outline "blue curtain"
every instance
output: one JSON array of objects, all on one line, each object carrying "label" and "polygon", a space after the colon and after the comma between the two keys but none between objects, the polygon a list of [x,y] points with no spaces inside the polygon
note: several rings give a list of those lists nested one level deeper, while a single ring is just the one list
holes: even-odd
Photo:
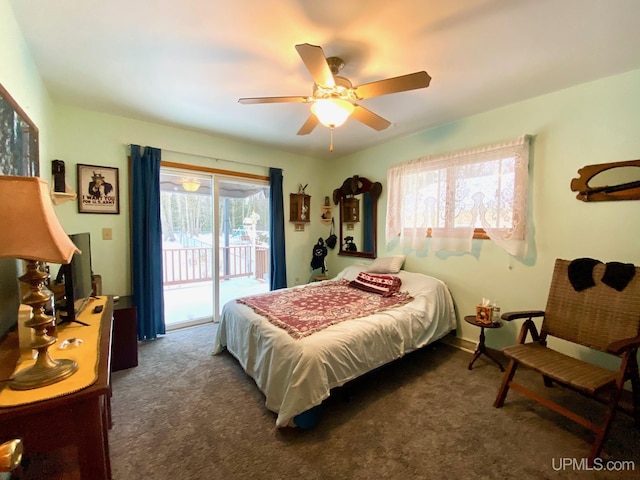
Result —
[{"label": "blue curtain", "polygon": [[160,175],[161,149],[146,147],[143,153],[140,145],[131,145],[131,181],[132,267],[133,297],[137,310],[137,332],[139,340],[151,340],[165,333],[163,289],[161,218],[160,215]]},{"label": "blue curtain", "polygon": [[277,168],[270,168],[269,172],[270,180],[270,201],[269,205],[270,219],[270,289],[275,290],[287,287],[286,270],[285,238],[284,221],[283,192],[283,181],[282,170]]},{"label": "blue curtain", "polygon": [[363,245],[362,252],[374,252],[374,236],[376,233],[373,227],[373,201],[369,192],[365,192],[363,195]]}]

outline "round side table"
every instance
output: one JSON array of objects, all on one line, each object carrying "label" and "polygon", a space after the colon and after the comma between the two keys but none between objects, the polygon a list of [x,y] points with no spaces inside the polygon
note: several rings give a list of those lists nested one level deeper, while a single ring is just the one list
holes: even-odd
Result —
[{"label": "round side table", "polygon": [[468,315],[463,318],[467,323],[481,328],[481,330],[478,344],[468,368],[470,370],[471,370],[475,361],[483,354],[495,363],[496,363],[502,372],[504,372],[504,368],[500,362],[490,354],[485,345],[485,328],[493,329],[502,327],[502,322],[498,323],[485,324],[477,321],[475,315]]}]

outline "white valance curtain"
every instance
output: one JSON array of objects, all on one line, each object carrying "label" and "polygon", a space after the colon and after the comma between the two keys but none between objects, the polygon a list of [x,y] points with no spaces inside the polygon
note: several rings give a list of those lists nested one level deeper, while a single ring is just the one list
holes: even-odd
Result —
[{"label": "white valance curtain", "polygon": [[475,228],[482,228],[491,240],[512,255],[522,258],[526,252],[527,193],[530,135],[523,135],[513,140],[493,145],[440,155],[426,156],[389,168],[387,175],[388,184],[386,237],[387,243],[399,237],[402,245],[416,250],[423,249],[429,229],[432,237],[431,247],[436,250],[470,251]]}]

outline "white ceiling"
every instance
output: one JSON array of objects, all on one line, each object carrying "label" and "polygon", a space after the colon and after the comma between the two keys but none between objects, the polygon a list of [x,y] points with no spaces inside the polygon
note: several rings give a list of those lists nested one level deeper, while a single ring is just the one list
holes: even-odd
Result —
[{"label": "white ceiling", "polygon": [[[272,146],[287,151],[322,158],[341,156],[471,115],[599,78],[640,68],[640,0],[625,0],[179,0],[9,0],[51,97],[58,102],[104,112]],[[236,101],[241,97],[311,95],[313,82],[293,45],[307,43],[323,46],[325,56],[340,56],[347,63],[341,73],[356,85],[424,70],[433,78],[428,88],[367,99],[360,104],[393,123],[387,130],[377,132],[352,119],[335,130],[334,153],[329,154],[329,129],[319,126],[308,136],[295,135],[309,114],[310,104],[296,103],[241,105]]]}]

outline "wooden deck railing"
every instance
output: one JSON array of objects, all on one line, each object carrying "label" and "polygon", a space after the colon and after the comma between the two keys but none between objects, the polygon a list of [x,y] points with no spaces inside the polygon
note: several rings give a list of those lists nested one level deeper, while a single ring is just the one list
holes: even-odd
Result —
[{"label": "wooden deck railing", "polygon": [[[163,250],[163,285],[175,285],[209,281],[213,280],[213,248],[183,248],[181,249],[171,249]],[[265,247],[254,247],[250,245],[235,245],[226,247],[220,247],[219,258],[220,279],[254,276],[258,279],[263,279],[268,272],[269,258],[269,249]]]}]

